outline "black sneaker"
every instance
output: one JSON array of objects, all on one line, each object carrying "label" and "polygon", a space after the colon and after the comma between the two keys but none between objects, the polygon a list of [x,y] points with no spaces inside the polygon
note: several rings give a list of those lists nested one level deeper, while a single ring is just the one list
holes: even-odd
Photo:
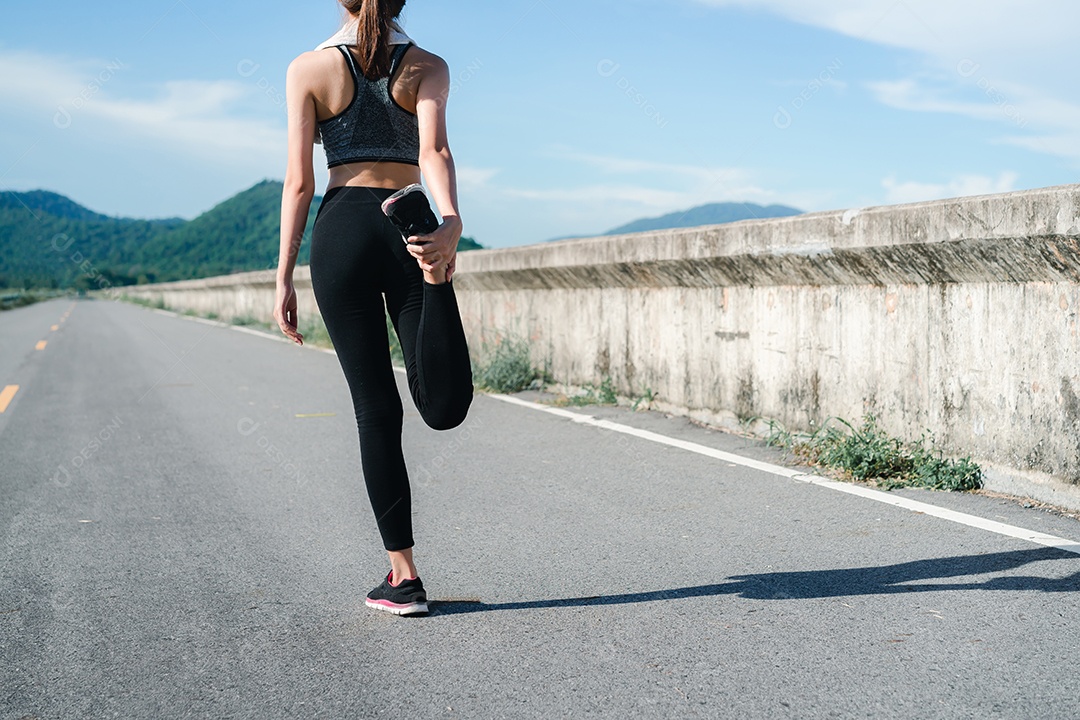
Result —
[{"label": "black sneaker", "polygon": [[384,201],[381,206],[383,212],[400,231],[405,242],[410,236],[418,236],[434,232],[440,225],[439,219],[431,209],[431,205],[425,190],[421,184],[413,184],[395,192]]},{"label": "black sneaker", "polygon": [[367,594],[366,606],[398,615],[410,615],[428,613],[426,593],[419,577],[403,581],[397,586],[392,585],[390,581],[392,576],[392,571],[380,585]]}]

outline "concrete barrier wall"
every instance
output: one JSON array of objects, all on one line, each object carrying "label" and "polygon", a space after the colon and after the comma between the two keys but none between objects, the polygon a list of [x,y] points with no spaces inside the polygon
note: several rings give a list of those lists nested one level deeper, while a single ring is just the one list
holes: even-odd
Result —
[{"label": "concrete barrier wall", "polygon": [[[654,393],[661,408],[730,428],[753,418],[775,419],[790,429],[809,430],[833,415],[856,421],[871,412],[890,433],[913,440],[929,429],[949,454],[972,456],[987,469],[988,486],[1078,508],[1080,501],[1080,185],[1016,193],[889,207],[810,214],[800,217],[569,241],[461,254],[456,287],[471,344],[475,347],[510,332],[530,339],[536,363],[547,365],[559,382],[580,385],[610,377],[623,396]],[[162,298],[170,307],[269,319],[274,291],[272,271],[133,289],[146,298]],[[315,310],[305,267],[296,276],[302,315]]]},{"label": "concrete barrier wall", "polygon": [[[213,315],[227,322],[236,319],[253,319],[260,322],[273,323],[273,308],[276,291],[276,270],[249,272],[194,280],[114,288],[108,295],[119,295],[155,303],[159,302],[173,310],[194,312],[203,315]],[[298,313],[301,318],[319,318],[319,313],[311,285],[309,267],[301,266],[294,270],[294,285],[297,295]]]}]

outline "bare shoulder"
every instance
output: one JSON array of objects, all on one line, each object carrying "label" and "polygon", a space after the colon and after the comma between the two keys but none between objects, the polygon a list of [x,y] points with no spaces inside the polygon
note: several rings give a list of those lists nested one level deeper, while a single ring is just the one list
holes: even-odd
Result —
[{"label": "bare shoulder", "polygon": [[406,54],[405,61],[411,68],[424,73],[430,73],[447,74],[449,71],[448,65],[445,60],[436,54],[414,45]]},{"label": "bare shoulder", "polygon": [[321,76],[336,62],[337,53],[332,53],[325,50],[303,52],[289,64],[288,71],[289,75],[301,81],[313,80]]}]

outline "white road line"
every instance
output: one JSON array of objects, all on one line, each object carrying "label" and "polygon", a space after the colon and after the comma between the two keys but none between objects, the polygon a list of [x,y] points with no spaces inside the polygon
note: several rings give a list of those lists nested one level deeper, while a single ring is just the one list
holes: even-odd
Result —
[{"label": "white road line", "polygon": [[[621,433],[763,472],[849,494],[1001,535],[1080,555],[1080,542],[1075,541],[990,520],[853,484],[839,482],[797,470],[755,460],[698,444],[555,407],[536,403],[505,395],[487,394],[490,398],[557,416],[575,422]],[[159,313],[219,326],[273,340],[290,341],[260,331],[158,309]],[[336,355],[335,350],[304,345],[305,348]],[[405,374],[405,368],[395,367],[396,372]]]},{"label": "white road line", "polygon": [[[172,317],[188,320],[207,325],[230,329],[235,331],[252,335],[274,341],[294,344],[291,340],[283,336],[278,336],[266,331],[196,316],[187,315],[164,309],[153,309],[153,312]],[[337,356],[333,349],[323,348],[307,344],[302,348],[330,354]]]},{"label": "white road line", "polygon": [[293,344],[292,341],[283,335],[276,336],[264,331],[244,326],[234,325],[230,325],[228,327],[235,331],[260,337],[279,342]]},{"label": "white road line", "polygon": [[1080,555],[1080,542],[1022,528],[943,508],[863,486],[831,480],[823,477],[744,457],[713,448],[583,414],[519,399],[511,396],[491,394],[494,399],[564,418],[580,424],[588,425],[632,436],[649,441],[673,447],[744,467],[849,494],[1005,536],[1059,549]]}]

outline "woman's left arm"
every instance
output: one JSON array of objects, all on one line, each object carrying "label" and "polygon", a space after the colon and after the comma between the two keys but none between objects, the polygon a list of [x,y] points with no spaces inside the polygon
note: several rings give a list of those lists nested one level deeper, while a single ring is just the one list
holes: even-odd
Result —
[{"label": "woman's left arm", "polygon": [[[434,232],[421,238],[410,238],[409,252],[420,261],[421,268],[430,271],[444,263],[448,266],[447,279],[452,275],[456,257],[457,244],[463,229],[458,207],[457,187],[455,165],[448,141],[446,123],[446,107],[450,86],[450,73],[445,61],[431,54],[418,86],[416,110],[420,140],[420,166],[422,174],[443,219],[443,224]],[[415,240],[424,244],[414,244]]]}]

